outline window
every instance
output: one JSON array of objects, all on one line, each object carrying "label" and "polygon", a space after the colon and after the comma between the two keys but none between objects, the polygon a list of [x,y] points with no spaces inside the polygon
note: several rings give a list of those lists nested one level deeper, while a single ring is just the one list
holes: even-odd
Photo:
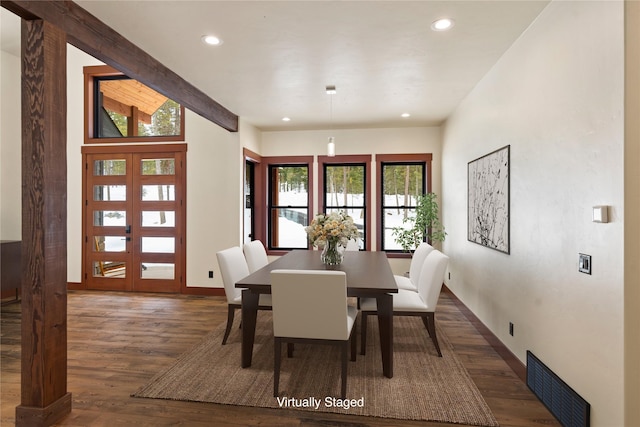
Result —
[{"label": "window", "polygon": [[307,249],[308,245],[307,235],[304,229],[309,223],[311,205],[310,207],[311,170],[312,158],[279,158],[284,162],[268,163],[268,183],[269,187],[268,210],[268,250]]},{"label": "window", "polygon": [[84,67],[85,77],[85,96],[86,102],[85,143],[159,141],[184,141],[184,108],[176,102],[135,80],[128,77],[108,66]]},{"label": "window", "polygon": [[336,211],[344,211],[352,217],[359,231],[359,242],[360,249],[370,249],[369,236],[370,213],[368,208],[369,202],[369,174],[371,156],[337,156],[333,157],[319,156],[319,162],[322,168],[319,188],[321,200],[321,210],[327,214]]},{"label": "window", "polygon": [[421,155],[377,155],[378,169],[379,190],[378,207],[379,221],[378,248],[385,251],[401,253],[402,249],[393,236],[393,228],[398,227],[403,227],[403,219],[415,216],[416,197],[431,191],[431,155],[426,153]]}]

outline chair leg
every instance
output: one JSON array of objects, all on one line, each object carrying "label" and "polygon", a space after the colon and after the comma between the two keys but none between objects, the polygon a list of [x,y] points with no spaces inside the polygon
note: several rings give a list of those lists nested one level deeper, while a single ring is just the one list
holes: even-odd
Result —
[{"label": "chair leg", "polygon": [[[351,353],[351,361],[356,361],[357,345],[357,334],[353,330],[350,337]],[[355,330],[355,326],[354,324],[354,328]]]},{"label": "chair leg", "polygon": [[292,358],[293,357],[294,347],[294,343],[287,343],[287,356],[288,358]]},{"label": "chair leg", "polygon": [[341,398],[344,399],[346,398],[347,380],[348,358],[347,354],[348,352],[349,342],[345,341],[341,346],[341,376]]},{"label": "chair leg", "polygon": [[231,329],[234,319],[235,308],[233,306],[229,305],[228,306],[228,318],[226,328],[223,339],[222,344],[223,345],[225,345],[228,337],[230,333]]},{"label": "chair leg", "polygon": [[367,323],[367,316],[368,316],[366,312],[361,312],[361,351],[360,355],[365,355],[366,350],[366,343]]},{"label": "chair leg", "polygon": [[436,334],[435,325],[435,313],[431,312],[432,313],[426,313],[426,317],[423,317],[423,322],[427,321],[426,322],[428,332],[436,349],[438,356],[442,358],[442,355],[437,338]]},{"label": "chair leg", "polygon": [[429,322],[426,315],[422,316],[421,315],[421,319],[430,337],[431,337],[431,334],[429,328]]},{"label": "chair leg", "polygon": [[281,343],[280,339],[276,338],[274,340],[274,397],[277,397],[279,393],[280,365],[281,367]]}]

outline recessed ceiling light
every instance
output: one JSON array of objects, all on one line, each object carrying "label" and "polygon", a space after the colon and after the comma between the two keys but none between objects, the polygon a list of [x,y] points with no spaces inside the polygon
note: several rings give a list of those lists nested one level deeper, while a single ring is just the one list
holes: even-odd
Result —
[{"label": "recessed ceiling light", "polygon": [[201,37],[201,39],[205,44],[214,46],[218,46],[222,44],[223,42],[221,39],[213,35],[205,35]]},{"label": "recessed ceiling light", "polygon": [[403,113],[402,112],[401,117],[406,118],[410,117],[410,114],[408,113]]},{"label": "recessed ceiling light", "polygon": [[437,31],[444,31],[448,30],[454,26],[454,22],[452,19],[448,18],[443,18],[435,21],[431,24],[431,26],[432,30]]},{"label": "recessed ceiling light", "polygon": [[291,119],[288,117],[284,117],[283,116],[282,121],[287,122],[289,122]]}]

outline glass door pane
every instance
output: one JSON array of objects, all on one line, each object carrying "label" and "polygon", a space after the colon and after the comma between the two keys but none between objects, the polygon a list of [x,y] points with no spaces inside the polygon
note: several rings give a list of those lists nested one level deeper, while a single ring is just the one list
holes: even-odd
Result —
[{"label": "glass door pane", "polygon": [[180,292],[182,269],[183,238],[181,234],[182,214],[182,182],[179,178],[182,174],[184,161],[182,153],[146,153],[134,155],[134,215],[133,230],[135,242],[134,262],[135,268],[134,289],[142,291],[167,292]]},{"label": "glass door pane", "polygon": [[131,277],[130,273],[132,244],[130,239],[131,197],[130,181],[131,165],[127,155],[120,154],[102,155],[87,155],[86,180],[85,210],[86,214],[85,222],[85,277],[88,289],[119,290],[131,290]]}]

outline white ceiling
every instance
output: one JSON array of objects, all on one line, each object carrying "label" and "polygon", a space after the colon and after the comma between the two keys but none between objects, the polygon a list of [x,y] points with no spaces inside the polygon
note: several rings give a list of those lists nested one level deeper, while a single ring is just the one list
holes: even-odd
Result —
[{"label": "white ceiling", "polygon": [[[77,3],[244,120],[264,130],[343,128],[438,125],[447,117],[545,7],[549,1],[169,1],[81,1]],[[19,20],[3,8],[1,15],[1,48],[19,55]],[[454,18],[455,26],[447,32],[435,32],[430,29],[431,22],[442,17]],[[215,34],[225,42],[219,47],[205,46],[200,39],[204,34]],[[326,85],[336,85],[337,95],[325,94]],[[412,115],[408,118],[399,117],[404,111]],[[281,120],[285,116],[292,118],[287,124]]]}]

